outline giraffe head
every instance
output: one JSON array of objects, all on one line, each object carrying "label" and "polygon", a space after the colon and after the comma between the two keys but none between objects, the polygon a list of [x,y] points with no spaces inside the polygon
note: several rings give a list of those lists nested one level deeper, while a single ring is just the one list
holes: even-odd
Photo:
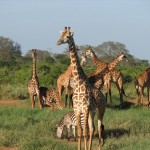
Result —
[{"label": "giraffe head", "polygon": [[85,53],[82,53],[81,58],[80,65],[82,66],[85,62],[86,64],[86,61],[87,57]]},{"label": "giraffe head", "polygon": [[69,26],[67,30],[67,27],[65,27],[63,32],[62,30],[60,33],[61,34],[60,38],[57,42],[57,45],[59,45],[67,43],[69,44],[73,42],[74,41],[73,38],[74,33],[70,31],[70,27]]},{"label": "giraffe head", "polygon": [[89,46],[85,51],[85,55],[87,56],[94,57],[95,54],[92,48]]},{"label": "giraffe head", "polygon": [[128,59],[125,54],[121,53],[118,57],[118,60],[121,61],[124,59],[127,63],[128,61]]},{"label": "giraffe head", "polygon": [[32,58],[36,58],[36,49],[32,49],[32,50],[31,54]]}]

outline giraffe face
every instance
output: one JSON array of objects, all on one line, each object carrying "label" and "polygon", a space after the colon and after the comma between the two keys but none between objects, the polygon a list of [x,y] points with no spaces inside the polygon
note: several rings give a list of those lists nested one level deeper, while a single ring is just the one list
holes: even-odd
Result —
[{"label": "giraffe face", "polygon": [[88,56],[94,57],[93,56],[93,52],[92,48],[89,48],[85,50],[85,55]]},{"label": "giraffe face", "polygon": [[32,53],[31,51],[32,58],[35,58],[36,56],[36,49],[32,49]]},{"label": "giraffe face", "polygon": [[80,60],[81,67],[85,62],[86,64],[86,61],[87,57],[85,53],[84,52],[81,56],[81,62]]},{"label": "giraffe face", "polygon": [[123,59],[127,62],[128,62],[128,58],[123,54],[122,53],[119,57],[119,61],[122,61]]},{"label": "giraffe face", "polygon": [[60,33],[61,35],[59,40],[57,41],[57,45],[59,45],[67,43],[71,43],[73,39],[73,32],[70,32],[70,28],[69,26],[67,31],[67,27],[65,27],[63,32]]}]

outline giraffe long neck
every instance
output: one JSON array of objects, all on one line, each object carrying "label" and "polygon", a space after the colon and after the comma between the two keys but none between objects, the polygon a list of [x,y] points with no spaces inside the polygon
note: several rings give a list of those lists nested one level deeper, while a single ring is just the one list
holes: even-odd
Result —
[{"label": "giraffe long neck", "polygon": [[93,53],[92,59],[96,66],[98,66],[102,64],[105,64],[100,60],[99,60],[94,52]]},{"label": "giraffe long neck", "polygon": [[36,69],[36,58],[33,58],[33,64],[32,68],[33,66],[32,79],[36,79],[37,78]]},{"label": "giraffe long neck", "polygon": [[115,68],[118,64],[120,61],[118,57],[117,58],[112,61],[112,62],[108,64],[109,69],[111,70]]},{"label": "giraffe long neck", "polygon": [[76,48],[75,43],[73,42],[71,43],[69,43],[70,56],[71,60],[72,71],[72,75],[73,75],[75,80],[74,81],[75,84],[77,80],[82,79],[83,79],[85,75],[81,66],[80,67],[80,63]]}]

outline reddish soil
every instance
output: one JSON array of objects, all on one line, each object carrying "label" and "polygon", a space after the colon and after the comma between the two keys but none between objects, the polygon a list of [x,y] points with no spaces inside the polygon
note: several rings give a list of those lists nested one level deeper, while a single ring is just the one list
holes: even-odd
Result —
[{"label": "reddish soil", "polygon": [[14,107],[29,107],[28,104],[25,104],[25,100],[0,100],[0,106],[3,107],[1,106]]},{"label": "reddish soil", "polygon": [[0,150],[18,150],[18,148],[12,148],[0,147]]},{"label": "reddish soil", "polygon": [[[133,103],[135,104],[138,103],[138,100],[136,99],[131,99],[127,101]],[[143,105],[147,105],[148,104],[148,100],[143,100]]]},{"label": "reddish soil", "polygon": [[[26,108],[31,107],[31,104],[26,102],[28,100],[0,100],[0,107],[4,107],[2,106],[9,107],[28,107]],[[53,109],[57,109],[57,105],[55,104],[53,104]],[[36,106],[38,109],[38,105],[36,101]],[[46,107],[50,107],[48,106],[43,106]]]}]

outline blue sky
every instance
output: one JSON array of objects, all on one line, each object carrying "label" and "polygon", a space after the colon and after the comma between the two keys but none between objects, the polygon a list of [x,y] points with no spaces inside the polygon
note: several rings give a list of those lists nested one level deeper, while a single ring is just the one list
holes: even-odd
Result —
[{"label": "blue sky", "polygon": [[69,26],[73,29],[74,33],[74,38],[77,45],[82,45],[86,44],[94,46],[100,45],[104,42],[109,41],[115,41],[125,44],[130,53],[137,58],[150,60],[150,0],[83,0],[0,0],[0,16],[1,20],[0,27],[0,36],[8,37],[17,42],[21,45],[22,49],[22,53],[25,54],[29,50],[33,48],[50,51],[54,53],[59,53],[63,52],[67,45],[57,46],[56,42],[60,36],[59,31],[63,30],[64,26]]}]

